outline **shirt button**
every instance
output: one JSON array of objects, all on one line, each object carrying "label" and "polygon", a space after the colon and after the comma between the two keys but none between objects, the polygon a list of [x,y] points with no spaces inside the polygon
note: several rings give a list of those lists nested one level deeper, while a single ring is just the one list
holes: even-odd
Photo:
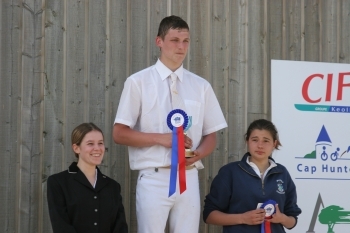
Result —
[{"label": "shirt button", "polygon": [[97,226],[97,223],[95,221],[94,225]]},{"label": "shirt button", "polygon": [[95,209],[95,212],[98,212],[98,209]]},{"label": "shirt button", "polygon": [[97,196],[94,196],[94,199],[97,199]]}]

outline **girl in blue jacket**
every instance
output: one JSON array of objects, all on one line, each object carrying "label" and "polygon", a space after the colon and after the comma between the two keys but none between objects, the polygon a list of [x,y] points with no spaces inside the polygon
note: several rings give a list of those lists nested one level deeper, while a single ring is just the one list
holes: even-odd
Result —
[{"label": "girl in blue jacket", "polygon": [[[223,226],[223,233],[259,233],[263,232],[262,226],[269,226],[272,233],[281,233],[286,232],[284,228],[291,229],[297,224],[297,216],[301,213],[301,209],[297,206],[297,197],[295,185],[289,173],[285,167],[276,163],[271,157],[273,150],[278,148],[281,144],[278,138],[278,133],[272,122],[264,119],[260,119],[251,123],[245,136],[246,142],[248,147],[248,151],[240,161],[229,163],[221,168],[211,184],[210,193],[206,196],[203,214],[203,219],[206,223]],[[264,205],[268,200],[273,200],[271,205],[275,207],[274,213],[267,213],[269,209],[258,206],[259,203]]]}]

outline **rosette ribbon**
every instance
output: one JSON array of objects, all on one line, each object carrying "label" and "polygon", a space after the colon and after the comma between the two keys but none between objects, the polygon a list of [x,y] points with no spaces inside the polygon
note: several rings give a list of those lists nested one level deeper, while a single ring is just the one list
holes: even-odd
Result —
[{"label": "rosette ribbon", "polygon": [[[260,208],[263,209],[265,209],[266,213],[265,215],[265,219],[271,219],[273,214],[277,211],[276,210],[275,205],[277,204],[276,201],[272,200],[268,200],[262,204]],[[272,233],[271,230],[271,223],[268,221],[264,221],[261,225],[261,233]]]},{"label": "rosette ribbon", "polygon": [[[188,123],[188,116],[184,111],[179,109],[175,109],[169,113],[167,120],[168,127],[172,130],[172,144],[171,157],[170,176],[169,193],[169,197],[173,195],[176,191],[177,177],[177,170],[179,175],[179,181],[180,195],[186,190],[186,164],[185,156],[184,133],[184,129]],[[178,120],[179,115],[182,120],[179,126],[171,121]]]}]

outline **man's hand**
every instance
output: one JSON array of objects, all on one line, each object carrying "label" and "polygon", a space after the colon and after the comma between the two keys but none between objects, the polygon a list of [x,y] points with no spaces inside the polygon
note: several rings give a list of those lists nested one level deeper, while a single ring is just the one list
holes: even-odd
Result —
[{"label": "man's hand", "polygon": [[156,140],[158,145],[168,148],[171,148],[172,146],[172,133],[166,133],[164,134],[160,134],[156,135]]},{"label": "man's hand", "polygon": [[190,138],[186,135],[184,135],[184,144],[186,149],[191,149],[193,145],[193,142],[191,138]]},{"label": "man's hand", "polygon": [[194,155],[193,157],[187,157],[186,160],[186,166],[187,166],[191,165],[199,160],[200,160],[200,152],[198,150],[194,150],[196,151],[193,151]]}]

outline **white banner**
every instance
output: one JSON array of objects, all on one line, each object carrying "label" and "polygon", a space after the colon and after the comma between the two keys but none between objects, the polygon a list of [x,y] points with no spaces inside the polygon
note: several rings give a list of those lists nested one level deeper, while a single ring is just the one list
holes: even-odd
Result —
[{"label": "white banner", "polygon": [[274,152],[273,157],[277,162],[287,167],[297,187],[298,203],[303,212],[298,219],[298,225],[289,232],[300,233],[306,232],[329,233],[345,233],[350,232],[350,64],[344,64],[271,60],[271,79],[272,121],[277,127],[282,145],[280,150]]}]

